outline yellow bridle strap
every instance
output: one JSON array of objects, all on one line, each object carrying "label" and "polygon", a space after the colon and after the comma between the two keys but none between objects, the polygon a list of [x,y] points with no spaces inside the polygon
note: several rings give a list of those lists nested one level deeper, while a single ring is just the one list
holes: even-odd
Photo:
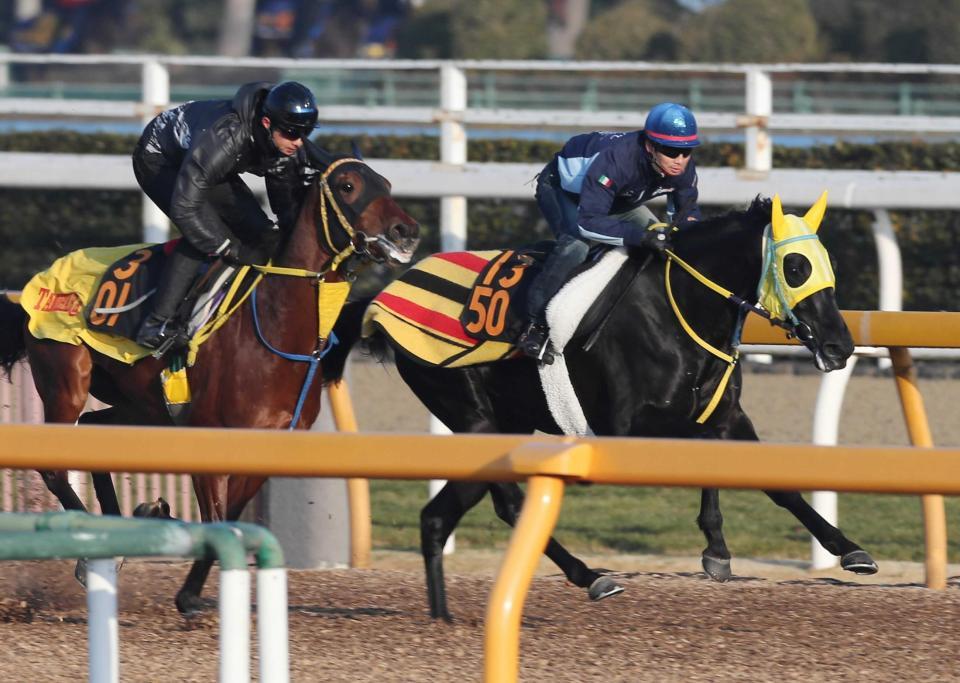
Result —
[{"label": "yellow bridle strap", "polygon": [[331,249],[335,249],[330,231],[327,209],[327,202],[329,202],[342,227],[350,239],[349,245],[334,256],[331,265],[331,270],[336,270],[342,261],[355,251],[355,245],[353,241],[355,230],[343,213],[336,201],[327,179],[334,169],[344,163],[352,162],[363,163],[361,160],[353,158],[345,158],[334,161],[323,173],[320,180],[322,195],[320,201],[321,224],[323,228],[326,241]]},{"label": "yellow bridle strap", "polygon": [[252,266],[242,266],[234,278],[229,290],[220,305],[214,317],[199,329],[190,340],[188,348],[187,366],[192,367],[195,362],[200,345],[204,342],[226,322],[229,318],[246,299],[263,278],[263,274],[258,274],[249,288],[234,302],[237,293],[243,281]]},{"label": "yellow bridle strap", "polygon": [[733,293],[712,281],[681,259],[673,251],[665,250],[668,257],[668,267],[670,261],[674,261],[693,277],[706,287],[726,298],[733,296]]},{"label": "yellow bridle strap", "polygon": [[674,260],[700,282],[712,290],[726,297],[730,296],[732,293],[717,285],[677,257],[674,253],[667,251],[668,258],[665,268],[665,286],[670,304],[681,326],[691,339],[710,353],[728,364],[722,377],[707,406],[696,420],[698,424],[702,424],[710,418],[725,390],[733,370],[739,358],[739,351],[735,350],[733,354],[728,354],[718,349],[701,338],[685,320],[673,294],[670,277],[671,267]]}]

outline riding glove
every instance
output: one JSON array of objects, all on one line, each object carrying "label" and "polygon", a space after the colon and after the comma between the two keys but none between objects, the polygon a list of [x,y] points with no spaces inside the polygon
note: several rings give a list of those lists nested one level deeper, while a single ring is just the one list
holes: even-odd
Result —
[{"label": "riding glove", "polygon": [[264,261],[259,251],[237,242],[231,241],[227,247],[221,254],[221,258],[227,263],[234,266],[255,265],[261,265]]}]

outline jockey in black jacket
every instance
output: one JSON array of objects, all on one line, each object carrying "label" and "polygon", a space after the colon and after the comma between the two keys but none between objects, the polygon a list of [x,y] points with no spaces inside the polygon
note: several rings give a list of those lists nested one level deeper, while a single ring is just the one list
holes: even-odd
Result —
[{"label": "jockey in black jacket", "polygon": [[[140,187],[177,226],[183,237],[170,255],[156,291],[153,311],[140,327],[136,342],[151,349],[183,333],[182,322],[174,319],[180,302],[184,299],[202,261],[216,255],[235,265],[265,262],[264,252],[275,248],[280,233],[292,229],[310,166],[306,139],[315,127],[319,111],[313,94],[300,83],[286,82],[276,85],[262,82],[243,85],[231,100],[192,101],[161,113],[146,126],[133,154],[133,168]],[[279,230],[263,211],[253,193],[239,177],[244,172],[264,177],[271,209],[278,218]]]},{"label": "jockey in black jacket", "polygon": [[667,233],[646,229],[658,220],[643,204],[658,196],[667,197],[667,222],[678,227],[700,219],[696,168],[690,154],[699,143],[696,120],[688,107],[666,101],[653,107],[647,115],[644,130],[625,133],[593,132],[572,137],[539,174],[536,192],[538,205],[557,239],[557,243],[531,287],[528,297],[529,324],[519,341],[521,351],[545,363],[552,363],[553,353],[549,346],[545,312],[548,303],[559,290],[572,270],[585,260],[591,243],[650,247],[662,252],[668,244]]}]

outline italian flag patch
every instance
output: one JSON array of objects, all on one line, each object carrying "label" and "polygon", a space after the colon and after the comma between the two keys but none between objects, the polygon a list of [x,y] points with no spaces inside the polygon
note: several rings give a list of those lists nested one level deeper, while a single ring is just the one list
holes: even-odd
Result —
[{"label": "italian flag patch", "polygon": [[601,175],[598,179],[599,184],[607,188],[613,188],[614,182],[610,178],[605,175]]}]

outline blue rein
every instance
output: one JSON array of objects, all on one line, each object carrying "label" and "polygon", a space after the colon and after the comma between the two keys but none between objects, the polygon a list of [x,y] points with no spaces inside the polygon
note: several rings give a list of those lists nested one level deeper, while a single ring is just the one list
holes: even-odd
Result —
[{"label": "blue rein", "polygon": [[310,365],[296,405],[295,411],[288,430],[293,430],[298,424],[304,402],[315,377],[317,369],[321,360],[340,341],[332,330],[330,336],[322,352],[308,355],[286,353],[275,348],[266,340],[261,331],[257,309],[257,288],[254,288],[251,294],[251,304],[256,333],[259,341],[271,352],[285,359],[298,362],[308,362]]}]

